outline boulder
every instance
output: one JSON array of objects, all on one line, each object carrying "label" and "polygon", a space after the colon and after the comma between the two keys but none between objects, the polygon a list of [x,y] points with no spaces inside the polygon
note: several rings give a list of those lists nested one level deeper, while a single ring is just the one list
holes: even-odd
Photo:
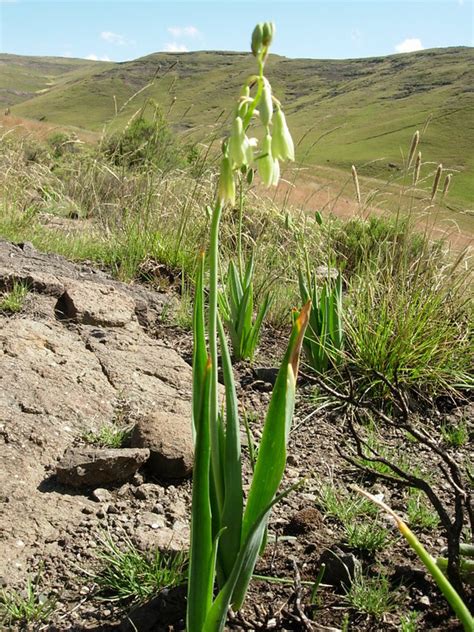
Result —
[{"label": "boulder", "polygon": [[150,458],[148,462],[148,468],[157,478],[169,478],[174,479],[187,477],[191,474],[193,463],[193,441],[191,425],[191,417],[165,412],[153,412],[139,419],[133,430],[131,438],[131,447],[150,449]]}]

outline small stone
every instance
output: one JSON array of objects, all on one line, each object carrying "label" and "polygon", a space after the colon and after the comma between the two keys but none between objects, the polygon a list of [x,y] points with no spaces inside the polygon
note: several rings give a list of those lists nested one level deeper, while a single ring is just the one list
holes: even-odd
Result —
[{"label": "small stone", "polygon": [[161,503],[157,503],[153,506],[152,511],[152,512],[160,515],[163,515],[165,512],[164,506]]},{"label": "small stone", "polygon": [[81,510],[82,513],[86,515],[90,515],[93,514],[93,510],[92,508],[88,506],[84,506]]},{"label": "small stone", "polygon": [[423,595],[419,600],[420,605],[422,605],[426,607],[430,607],[431,603],[429,598],[427,595]]},{"label": "small stone", "polygon": [[95,501],[100,502],[107,502],[111,501],[112,497],[112,494],[107,489],[101,488],[96,488],[92,493],[92,497]]},{"label": "small stone", "polygon": [[323,579],[324,583],[330,584],[335,586],[339,586],[343,584],[347,585],[351,584],[356,572],[361,566],[360,561],[351,553],[344,552],[335,545],[328,549],[324,550],[317,563],[318,570],[325,563],[325,570]]},{"label": "small stone", "polygon": [[166,526],[166,523],[164,517],[151,512],[144,512],[139,518],[139,523],[144,524],[149,526],[153,529],[161,528]]},{"label": "small stone", "polygon": [[194,449],[190,417],[166,412],[155,412],[141,418],[134,427],[131,438],[131,447],[147,448],[151,451],[148,467],[151,472],[159,478],[183,478],[189,476],[192,471]]},{"label": "small stone", "polygon": [[161,494],[162,488],[159,486],[152,483],[144,483],[134,490],[134,494],[137,499],[142,500],[149,500],[155,498]]},{"label": "small stone", "polygon": [[187,511],[185,503],[182,500],[178,499],[172,505],[170,511],[170,513],[173,517],[178,518],[182,518],[186,516],[187,515]]},{"label": "small stone", "polygon": [[107,514],[118,514],[119,512],[116,506],[112,504],[107,507]]}]

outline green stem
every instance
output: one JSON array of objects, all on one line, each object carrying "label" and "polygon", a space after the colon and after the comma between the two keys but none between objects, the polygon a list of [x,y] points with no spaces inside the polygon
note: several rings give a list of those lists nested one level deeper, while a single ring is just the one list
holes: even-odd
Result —
[{"label": "green stem", "polygon": [[398,526],[400,531],[430,573],[467,632],[474,632],[474,620],[469,611],[465,603],[444,574],[436,564],[435,560],[432,557],[426,550],[412,531],[400,520]]},{"label": "green stem", "polygon": [[263,89],[263,73],[264,65],[263,61],[260,59],[258,60],[259,66],[258,85],[256,94],[251,104],[248,109],[247,113],[244,118],[243,123],[243,129],[247,130],[255,110],[259,103],[262,95]]},{"label": "green stem", "polygon": [[210,272],[209,303],[208,330],[210,355],[212,364],[212,371],[210,395],[211,459],[216,494],[218,506],[221,512],[224,500],[224,492],[222,488],[221,465],[218,430],[218,361],[217,338],[217,314],[218,292],[218,274],[219,264],[218,257],[219,235],[219,227],[222,210],[221,202],[216,202],[213,213],[211,223],[209,262]]},{"label": "green stem", "polygon": [[238,235],[238,257],[239,273],[241,281],[243,277],[243,270],[242,247],[242,232],[243,212],[244,200],[243,183],[243,179],[241,175],[240,180],[239,203],[239,212]]}]

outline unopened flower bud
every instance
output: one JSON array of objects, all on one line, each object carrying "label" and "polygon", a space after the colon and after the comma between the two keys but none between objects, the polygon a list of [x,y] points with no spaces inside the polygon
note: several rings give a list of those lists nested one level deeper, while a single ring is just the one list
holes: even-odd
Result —
[{"label": "unopened flower bud", "polygon": [[294,160],[295,157],[294,152],[294,144],[286,122],[285,116],[282,110],[278,108],[273,119],[272,152],[273,156],[282,160]]},{"label": "unopened flower bud", "polygon": [[265,22],[262,27],[262,44],[268,48],[271,44],[274,36],[275,30],[275,25],[270,22]]},{"label": "unopened flower bud", "polygon": [[218,188],[218,200],[223,205],[228,202],[233,205],[235,204],[235,183],[231,163],[229,157],[224,157],[221,162],[221,167]]},{"label": "unopened flower bud", "polygon": [[263,32],[263,24],[259,22],[254,29],[251,40],[251,49],[254,56],[257,57],[261,51],[262,46]]},{"label": "unopened flower bud", "polygon": [[262,95],[260,100],[259,107],[260,118],[264,126],[268,126],[272,120],[273,110],[273,104],[272,97],[271,86],[267,79],[263,76],[263,88]]}]

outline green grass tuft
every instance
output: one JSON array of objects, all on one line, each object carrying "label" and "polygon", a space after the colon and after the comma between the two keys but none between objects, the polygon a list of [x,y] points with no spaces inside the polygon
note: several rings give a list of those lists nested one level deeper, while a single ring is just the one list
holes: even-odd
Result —
[{"label": "green grass tuft", "polygon": [[98,586],[100,598],[109,601],[143,603],[164,589],[174,587],[183,584],[186,578],[186,557],[184,553],[177,553],[173,552],[163,553],[158,550],[150,554],[146,554],[138,550],[132,542],[128,539],[120,546],[113,541],[112,537],[108,536],[101,541],[101,546],[98,550],[98,557],[102,567],[95,577],[95,581]]}]

